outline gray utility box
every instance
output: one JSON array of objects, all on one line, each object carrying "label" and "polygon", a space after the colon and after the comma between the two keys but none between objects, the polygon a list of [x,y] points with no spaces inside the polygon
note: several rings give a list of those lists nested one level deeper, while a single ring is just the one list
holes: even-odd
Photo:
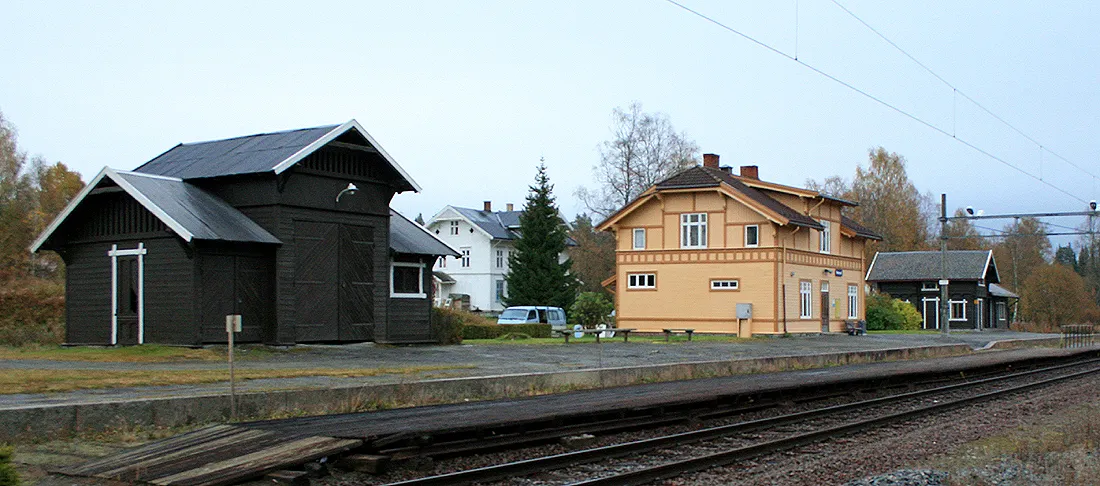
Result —
[{"label": "gray utility box", "polygon": [[736,317],[739,319],[752,319],[752,303],[737,303],[736,306]]}]

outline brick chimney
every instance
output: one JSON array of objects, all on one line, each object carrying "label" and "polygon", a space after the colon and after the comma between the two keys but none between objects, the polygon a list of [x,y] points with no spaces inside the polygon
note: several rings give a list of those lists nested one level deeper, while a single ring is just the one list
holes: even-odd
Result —
[{"label": "brick chimney", "polygon": [[507,203],[506,206],[507,211],[511,212],[512,211],[514,210],[514,206],[513,203]]},{"label": "brick chimney", "polygon": [[493,211],[492,210],[492,205],[491,201],[484,201],[484,211],[489,212]]},{"label": "brick chimney", "polygon": [[758,166],[754,165],[750,165],[746,166],[740,166],[740,176],[745,178],[749,178],[759,180],[759,173]]},{"label": "brick chimney", "polygon": [[706,167],[717,169],[719,168],[719,155],[715,154],[703,154],[703,166]]}]

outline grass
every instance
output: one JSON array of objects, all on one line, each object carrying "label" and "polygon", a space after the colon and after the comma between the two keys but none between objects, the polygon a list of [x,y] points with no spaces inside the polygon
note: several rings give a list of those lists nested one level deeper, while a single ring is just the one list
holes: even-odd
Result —
[{"label": "grass", "polygon": [[[87,362],[123,362],[146,363],[211,361],[225,361],[227,352],[224,347],[204,348],[193,348],[148,344],[143,345],[116,347],[101,347],[79,346],[73,347],[51,346],[38,346],[34,345],[20,347],[0,346],[0,359],[29,360],[80,361]],[[237,348],[234,358],[245,360],[263,359],[284,351],[278,351],[261,346],[246,345]]]},{"label": "grass", "polygon": [[[228,381],[228,370],[125,370],[119,371],[83,370],[6,369],[0,376],[0,394],[59,392],[86,389],[118,388],[149,386],[208,384]],[[468,365],[451,366],[425,366],[394,368],[364,368],[342,369],[321,368],[305,369],[239,369],[235,371],[236,380],[247,380],[274,378],[317,377],[366,377],[390,374],[407,375],[422,372],[474,368]]]}]

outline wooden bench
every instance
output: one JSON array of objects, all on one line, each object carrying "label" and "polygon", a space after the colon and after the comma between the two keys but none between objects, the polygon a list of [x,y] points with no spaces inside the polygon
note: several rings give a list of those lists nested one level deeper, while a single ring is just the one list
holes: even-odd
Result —
[{"label": "wooden bench", "polygon": [[683,333],[687,335],[689,341],[691,342],[694,329],[682,328],[664,328],[663,331],[665,336],[666,342],[670,342],[670,336],[674,333]]},{"label": "wooden bench", "polygon": [[568,343],[571,336],[576,332],[580,332],[584,334],[591,334],[595,335],[597,343],[599,343],[601,338],[600,333],[608,332],[621,333],[624,339],[624,342],[628,342],[629,333],[635,330],[634,328],[608,328],[606,329],[585,329],[578,331],[570,330],[564,331],[565,342]]}]

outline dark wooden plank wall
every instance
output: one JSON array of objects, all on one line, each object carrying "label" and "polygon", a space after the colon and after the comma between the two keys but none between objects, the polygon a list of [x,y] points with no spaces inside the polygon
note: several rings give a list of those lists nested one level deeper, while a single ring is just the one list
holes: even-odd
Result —
[{"label": "dark wooden plank wall", "polygon": [[422,286],[425,290],[427,297],[423,299],[395,298],[390,299],[389,317],[383,329],[379,333],[379,342],[402,343],[430,342],[434,341],[431,330],[430,319],[432,292],[432,277],[431,270],[434,257],[421,255],[394,255],[394,261],[421,263],[425,264]]},{"label": "dark wooden plank wall", "polygon": [[145,343],[199,344],[194,308],[194,261],[177,238],[160,237],[143,239],[121,239],[111,242],[96,242],[70,245],[66,253],[66,342],[73,344],[109,344],[111,320],[111,258],[107,255],[113,243],[121,249],[133,249],[143,242],[148,253],[144,257],[144,285]]},{"label": "dark wooden plank wall", "polygon": [[274,247],[269,245],[201,242],[197,245],[198,251],[199,311],[201,338],[204,343],[224,343],[228,340],[224,324],[225,314],[242,314],[242,332],[235,336],[236,342],[261,342],[274,333]]},{"label": "dark wooden plank wall", "polygon": [[[986,286],[979,286],[976,281],[954,281],[948,287],[950,300],[967,300],[966,321],[950,321],[951,328],[975,329],[977,325],[977,307],[974,303],[975,299],[980,298],[984,299],[984,307],[983,311],[986,327],[991,327],[991,318],[996,315],[991,311],[993,304]],[[922,298],[936,298],[940,295],[939,291],[922,291],[922,282],[880,282],[876,284],[880,292],[886,293],[895,298],[910,301],[923,316],[923,311]]]}]

